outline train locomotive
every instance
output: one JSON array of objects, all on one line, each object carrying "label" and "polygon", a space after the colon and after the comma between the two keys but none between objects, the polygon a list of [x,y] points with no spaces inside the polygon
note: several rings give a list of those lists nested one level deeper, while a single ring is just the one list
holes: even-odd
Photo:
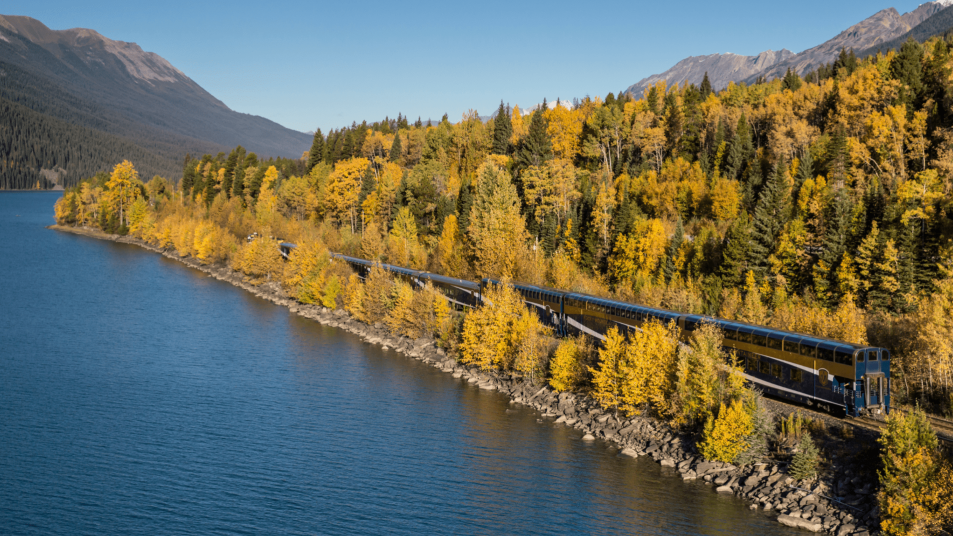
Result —
[{"label": "train locomotive", "polygon": [[[839,341],[702,315],[689,315],[530,284],[511,282],[511,286],[521,295],[525,303],[559,336],[583,334],[604,342],[607,331],[614,327],[623,333],[635,331],[648,322],[677,325],[681,342],[686,343],[694,331],[704,324],[711,324],[722,330],[724,351],[736,354],[746,380],[768,395],[839,416],[858,416],[864,413],[888,413],[890,409],[890,354],[887,349],[851,344]],[[502,284],[497,280],[486,278],[479,283],[381,263],[383,269],[419,288],[430,283],[444,294],[457,309],[473,308],[482,304],[484,291],[488,286]],[[376,262],[332,253],[332,258],[346,262],[364,279]],[[288,257],[295,244],[281,243],[282,254]]]}]

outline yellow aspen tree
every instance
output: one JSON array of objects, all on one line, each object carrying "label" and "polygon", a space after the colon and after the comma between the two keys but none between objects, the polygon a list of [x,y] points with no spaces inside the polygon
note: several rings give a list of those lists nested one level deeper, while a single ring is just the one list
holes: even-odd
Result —
[{"label": "yellow aspen tree", "polygon": [[556,158],[568,160],[574,159],[579,149],[580,140],[584,123],[584,118],[578,110],[570,110],[564,103],[556,106],[543,112],[548,123],[546,128],[552,143],[553,154]]},{"label": "yellow aspen tree", "polygon": [[339,224],[348,223],[353,233],[356,229],[357,206],[364,174],[368,170],[369,162],[366,158],[353,158],[338,162],[329,177],[324,201],[326,206],[327,212],[331,214]]},{"label": "yellow aspen tree", "polygon": [[135,189],[135,184],[139,182],[138,173],[131,162],[125,160],[115,166],[105,186],[109,192],[114,204],[118,205],[119,219],[121,226],[126,225],[126,212],[130,204],[138,195],[138,189]]},{"label": "yellow aspen tree", "polygon": [[558,391],[572,391],[578,388],[585,379],[586,367],[582,361],[585,343],[580,336],[576,338],[565,338],[560,341],[550,361],[550,378],[549,383],[552,388]]},{"label": "yellow aspen tree", "polygon": [[520,110],[518,105],[514,105],[512,111],[511,117],[512,133],[510,140],[511,144],[517,145],[528,132],[528,125],[524,122],[522,113]]},{"label": "yellow aspen tree", "polygon": [[625,337],[619,333],[618,328],[612,327],[607,332],[603,347],[599,351],[599,364],[598,368],[589,367],[589,371],[592,376],[593,391],[592,396],[605,410],[618,409],[621,403],[622,386],[624,375],[624,360],[626,349]]},{"label": "yellow aspen tree", "polygon": [[479,275],[488,276],[512,276],[515,272],[517,257],[527,239],[525,221],[520,212],[520,200],[508,172],[494,165],[481,166],[482,171],[470,216],[470,223],[468,231],[475,256],[475,267]]}]

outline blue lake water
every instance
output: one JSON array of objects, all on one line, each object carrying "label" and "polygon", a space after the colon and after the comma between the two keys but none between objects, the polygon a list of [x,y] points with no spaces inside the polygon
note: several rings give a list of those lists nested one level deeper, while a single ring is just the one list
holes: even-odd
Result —
[{"label": "blue lake water", "polygon": [[733,498],[721,497],[701,482],[687,483],[650,460],[621,458],[603,442],[583,443],[580,432],[538,420],[536,411],[512,408],[503,394],[481,391],[416,361],[362,342],[356,336],[309,321],[195,270],[140,248],[47,230],[58,193],[0,193],[0,534],[578,534],[798,534]]}]

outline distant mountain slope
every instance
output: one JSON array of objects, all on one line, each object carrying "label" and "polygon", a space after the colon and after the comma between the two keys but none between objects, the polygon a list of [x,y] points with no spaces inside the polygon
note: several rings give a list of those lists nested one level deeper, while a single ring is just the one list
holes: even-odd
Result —
[{"label": "distant mountain slope", "polygon": [[161,57],[153,53],[145,52],[136,44],[110,40],[92,30],[80,29],[53,31],[38,21],[28,17],[0,16],[0,60],[57,85],[65,92],[79,99],[104,108],[130,121],[178,136],[226,147],[241,145],[262,155],[298,157],[310,146],[310,135],[285,128],[265,118],[234,112]]},{"label": "distant mountain slope", "polygon": [[626,92],[639,99],[646,88],[663,79],[670,84],[700,83],[706,71],[714,89],[726,87],[729,81],[752,83],[762,75],[768,79],[783,77],[789,68],[803,74],[835,59],[842,48],[860,51],[883,45],[910,31],[914,27],[926,22],[952,4],[953,0],[939,0],[922,4],[911,12],[901,15],[893,7],[883,10],[842,32],[826,42],[797,54],[784,49],[779,52],[767,51],[755,56],[745,56],[728,53],[686,58],[665,72],[647,77],[629,87]]},{"label": "distant mountain slope", "polygon": [[[879,51],[886,51],[900,48],[904,42],[911,38],[921,43],[934,36],[941,35],[953,30],[953,7],[945,7],[945,8],[923,21],[909,31],[891,40],[870,48],[858,54],[859,57],[864,57],[875,54]],[[953,6],[953,1],[948,5]]]},{"label": "distant mountain slope", "polygon": [[55,184],[69,186],[100,171],[109,171],[114,164],[124,160],[132,160],[144,181],[157,174],[167,177],[174,177],[181,172],[181,164],[175,160],[161,157],[123,138],[54,118],[0,97],[0,189],[19,189],[32,188],[39,182],[41,188],[49,188]]},{"label": "distant mountain slope", "polygon": [[909,31],[910,29],[943,9],[943,5],[935,1],[920,5],[915,11],[900,15],[894,7],[883,10],[842,32],[833,38],[817,46],[804,51],[787,60],[776,64],[762,72],[748,77],[746,81],[750,82],[761,76],[770,79],[783,77],[789,68],[801,74],[811,71],[822,65],[834,61],[842,49],[861,51],[889,41]]},{"label": "distant mountain slope", "polygon": [[770,66],[794,56],[793,52],[785,49],[780,51],[765,51],[756,56],[746,56],[729,53],[690,57],[683,60],[667,71],[647,77],[626,89],[626,92],[640,99],[645,90],[661,80],[665,80],[670,84],[701,83],[707,71],[710,82],[715,90],[725,88],[730,81],[744,80],[753,74],[761,72]]}]

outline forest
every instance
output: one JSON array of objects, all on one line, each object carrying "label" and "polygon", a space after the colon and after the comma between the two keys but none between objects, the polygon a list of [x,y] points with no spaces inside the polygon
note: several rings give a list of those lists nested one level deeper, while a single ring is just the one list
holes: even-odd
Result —
[{"label": "forest", "polygon": [[[551,103],[526,111],[501,103],[494,117],[484,123],[473,109],[456,122],[412,123],[405,116],[315,134],[311,150],[302,160],[262,160],[242,149],[186,160],[178,185],[157,177],[144,184],[128,162],[70,189],[57,205],[57,221],[135,236],[207,262],[227,262],[257,281],[279,280],[298,301],[345,308],[368,321],[384,321],[403,333],[433,332],[471,364],[515,372],[570,389],[588,389],[618,411],[642,411],[646,406],[702,433],[704,449],[715,459],[734,460],[756,447],[759,398],[738,384],[736,375],[703,356],[720,354],[717,332],[697,337],[695,357],[674,358],[665,346],[664,325],[644,340],[619,340],[595,350],[578,341],[552,342],[545,328],[517,310],[472,313],[461,319],[395,281],[362,282],[328,261],[328,250],[464,278],[501,277],[685,312],[708,314],[891,349],[894,405],[919,406],[940,414],[953,414],[953,249],[950,208],[953,179],[953,56],[950,41],[938,38],[860,60],[846,50],[834,63],[814,72],[713,91],[709,83],[679,87],[660,82],[640,96],[618,95]],[[935,505],[951,481],[948,465],[936,458],[921,419],[897,417],[885,439],[882,512],[888,534],[928,534],[936,528],[917,524],[951,514]],[[276,251],[278,238],[301,246],[286,266]],[[645,375],[647,355],[657,356],[668,374]],[[701,400],[685,395],[685,386],[710,395]]]}]

